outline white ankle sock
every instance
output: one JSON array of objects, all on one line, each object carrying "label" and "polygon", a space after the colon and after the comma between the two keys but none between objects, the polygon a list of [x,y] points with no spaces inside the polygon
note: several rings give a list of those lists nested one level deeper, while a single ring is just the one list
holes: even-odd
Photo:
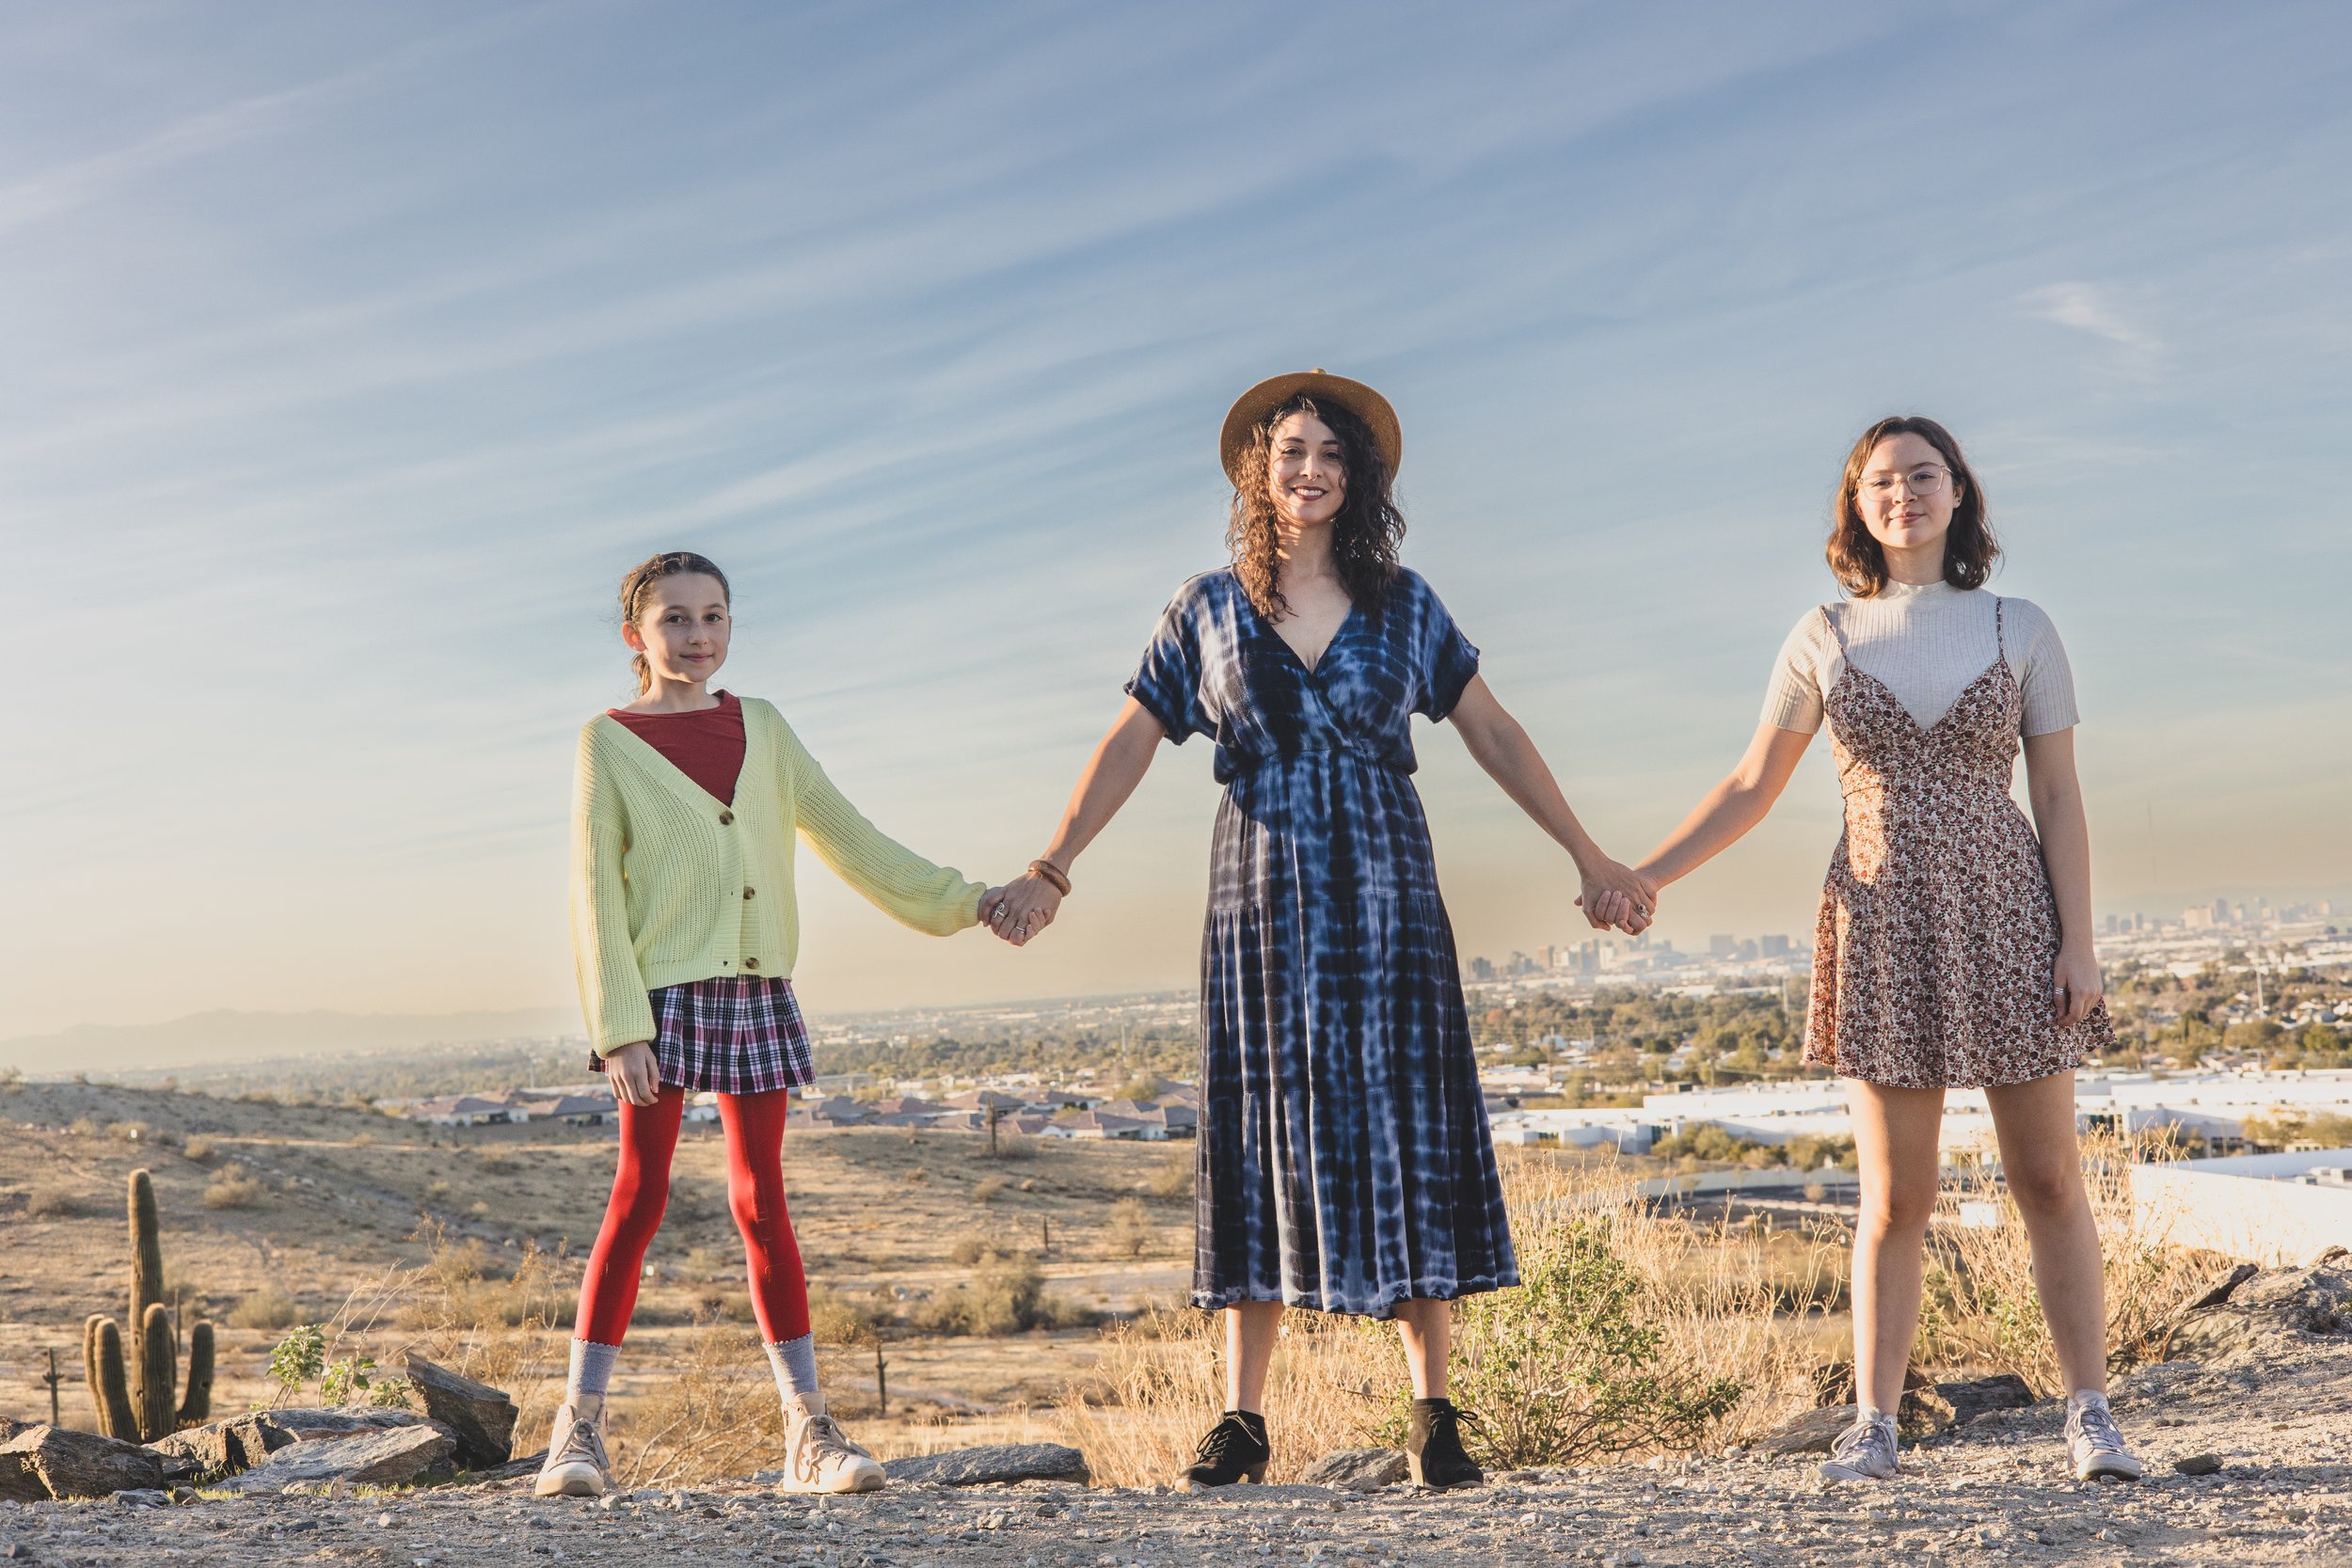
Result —
[{"label": "white ankle sock", "polygon": [[567,1402],[576,1403],[580,1396],[593,1396],[601,1399],[608,1391],[619,1347],[575,1338],[571,1341],[569,1369],[565,1397]]},{"label": "white ankle sock", "polygon": [[781,1400],[788,1403],[798,1397],[805,1402],[819,1400],[817,1364],[813,1336],[812,1332],[790,1340],[769,1342],[765,1345]]}]

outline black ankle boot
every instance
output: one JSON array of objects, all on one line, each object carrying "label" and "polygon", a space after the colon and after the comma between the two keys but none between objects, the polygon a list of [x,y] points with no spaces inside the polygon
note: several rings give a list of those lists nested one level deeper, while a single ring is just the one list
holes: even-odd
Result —
[{"label": "black ankle boot", "polygon": [[1198,1445],[1197,1462],[1187,1468],[1179,1483],[1183,1490],[1197,1491],[1232,1485],[1243,1480],[1261,1483],[1270,1454],[1263,1416],[1257,1412],[1228,1411]]},{"label": "black ankle boot", "polygon": [[1417,1484],[1439,1490],[1484,1484],[1483,1469],[1465,1451],[1458,1430],[1461,1420],[1475,1418],[1458,1411],[1448,1399],[1416,1399],[1412,1404],[1406,1449],[1410,1476]]}]

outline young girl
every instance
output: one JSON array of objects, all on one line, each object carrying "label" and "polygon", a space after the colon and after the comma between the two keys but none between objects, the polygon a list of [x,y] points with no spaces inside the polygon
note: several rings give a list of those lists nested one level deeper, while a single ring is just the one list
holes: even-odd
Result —
[{"label": "young girl", "polygon": [[806,1037],[789,981],[799,937],[793,879],[796,829],[834,870],[886,912],[927,933],[945,936],[976,924],[984,888],[916,856],[882,834],[845,800],[770,703],[707,689],[728,654],[730,587],[716,564],[691,552],[664,552],[630,570],[620,587],[624,640],[636,653],[639,699],[589,721],[580,733],[573,812],[572,924],[576,963],[596,1069],[609,1073],[619,1103],[621,1157],[608,1209],[583,1279],[566,1392],[535,1489],[540,1496],[598,1496],[612,1485],[603,1441],[604,1397],[636,1297],[645,1252],[665,1210],[671,1161],[687,1094],[716,1090],[729,1159],[729,1203],[746,1246],[753,1303],[782,1399],[787,1435],[785,1491],[846,1493],[881,1487],[884,1472],[830,1418],[818,1389],[803,1273],[783,1191],[780,1154],[790,1090],[813,1078]]},{"label": "young girl", "polygon": [[[1986,524],[1983,495],[1952,436],[1932,420],[1883,419],[1861,435],[1846,463],[1826,554],[1850,599],[1808,611],[1787,640],[1748,754],[1636,872],[1671,883],[1729,846],[1765,816],[1824,719],[1831,730],[1847,817],[1820,903],[1804,1055],[1848,1078],[1863,1188],[1852,1273],[1858,1417],[1820,1470],[1833,1481],[1885,1480],[1897,1474],[1895,1418],[1921,1301],[1924,1238],[1939,1183],[1939,1121],[1946,1088],[1984,1087],[1994,1121],[2005,1180],[2030,1232],[2036,1286],[2068,1389],[2066,1438],[2075,1477],[2134,1479],[2140,1473],[2107,1409],[2101,1246],[2078,1166],[2073,1069],[2112,1037],[2091,940],[2088,834],[2071,742],[2078,714],[2058,634],[2036,606],[1982,590],[1998,549]],[[2022,738],[2035,825],[2029,826],[2008,794]]]}]

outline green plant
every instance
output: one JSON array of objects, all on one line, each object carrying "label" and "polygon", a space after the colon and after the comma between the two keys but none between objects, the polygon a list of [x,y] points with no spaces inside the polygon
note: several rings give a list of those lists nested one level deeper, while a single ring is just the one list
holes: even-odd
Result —
[{"label": "green plant", "polygon": [[151,1443],[183,1426],[202,1422],[209,1414],[214,1370],[214,1328],[200,1317],[188,1331],[188,1365],[184,1400],[177,1387],[178,1344],[172,1311],[163,1301],[165,1280],[158,1212],[150,1172],[142,1167],[129,1175],[127,1209],[132,1258],[128,1354],[121,1329],[109,1316],[93,1315],[85,1323],[85,1367],[103,1433],[125,1440]]},{"label": "green plant", "polygon": [[[361,1403],[379,1408],[412,1408],[409,1380],[402,1375],[376,1376],[377,1367],[373,1357],[362,1355],[326,1361],[319,1376],[322,1403],[331,1408]],[[276,1360],[273,1356],[273,1374],[277,1372]],[[290,1360],[289,1370],[296,1370]]]},{"label": "green plant", "polygon": [[[1640,1316],[1640,1277],[1615,1251],[1602,1227],[1578,1219],[1548,1233],[1521,1254],[1522,1290],[1477,1295],[1455,1307],[1455,1398],[1479,1415],[1469,1444],[1480,1459],[1499,1468],[1573,1465],[1603,1454],[1652,1448],[1688,1449],[1740,1401],[1744,1386],[1732,1376],[1705,1376],[1661,1361],[1661,1334]],[[1392,1441],[1401,1442],[1409,1407],[1402,1394],[1388,1424]]]},{"label": "green plant", "polygon": [[301,1324],[293,1329],[271,1352],[268,1373],[279,1388],[278,1400],[289,1399],[324,1373],[326,1365],[326,1336],[317,1324]]}]

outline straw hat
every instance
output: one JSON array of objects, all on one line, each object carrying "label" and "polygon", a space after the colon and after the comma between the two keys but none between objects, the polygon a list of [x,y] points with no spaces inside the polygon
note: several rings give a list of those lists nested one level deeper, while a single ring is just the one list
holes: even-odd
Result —
[{"label": "straw hat", "polygon": [[1221,461],[1227,475],[1238,483],[1238,464],[1253,429],[1270,413],[1294,395],[1302,392],[1341,404],[1368,425],[1391,480],[1402,462],[1402,429],[1392,406],[1379,392],[1361,383],[1318,370],[1282,374],[1260,382],[1236,400],[1225,419],[1220,438]]}]

